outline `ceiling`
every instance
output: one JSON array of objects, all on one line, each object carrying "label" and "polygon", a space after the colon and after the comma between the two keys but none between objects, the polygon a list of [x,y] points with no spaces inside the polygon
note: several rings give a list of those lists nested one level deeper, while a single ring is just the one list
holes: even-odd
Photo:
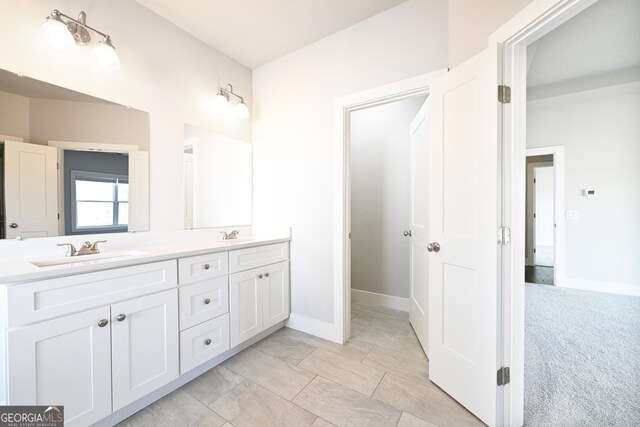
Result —
[{"label": "ceiling", "polygon": [[136,0],[141,4],[221,52],[247,67],[253,69],[402,3],[407,0],[207,0]]},{"label": "ceiling", "polygon": [[601,0],[548,34],[527,49],[528,59],[530,66],[527,76],[528,86],[535,87],[640,66],[640,0]]},{"label": "ceiling", "polygon": [[4,70],[0,70],[0,91],[10,93],[28,98],[41,99],[50,99],[68,101],[96,103],[109,104],[113,104],[112,102],[97,98],[78,92],[77,92],[27,77],[23,77],[13,73]]}]

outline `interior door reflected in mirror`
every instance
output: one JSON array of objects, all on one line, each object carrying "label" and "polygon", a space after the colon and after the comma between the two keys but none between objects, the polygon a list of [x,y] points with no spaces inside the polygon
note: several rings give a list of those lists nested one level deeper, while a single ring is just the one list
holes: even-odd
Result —
[{"label": "interior door reflected in mirror", "polygon": [[27,238],[77,234],[92,234],[149,230],[149,176],[148,172],[149,120],[147,113],[47,83],[0,70],[0,238]]},{"label": "interior door reflected in mirror", "polygon": [[183,177],[185,201],[185,229],[251,225],[252,217],[252,147],[251,143],[185,124],[184,131]]}]

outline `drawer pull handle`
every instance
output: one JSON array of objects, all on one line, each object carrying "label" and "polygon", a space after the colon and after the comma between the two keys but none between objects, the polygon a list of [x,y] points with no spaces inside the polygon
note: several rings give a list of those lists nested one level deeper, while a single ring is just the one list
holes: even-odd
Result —
[{"label": "drawer pull handle", "polygon": [[257,277],[259,278],[257,279],[262,279],[263,277],[262,273],[261,275],[260,273]]},{"label": "drawer pull handle", "polygon": [[125,314],[122,314],[118,315],[116,319],[117,319],[117,321],[121,322],[125,320],[126,319],[126,315]]},{"label": "drawer pull handle", "polygon": [[210,263],[209,265],[208,263],[204,265],[204,269],[207,270],[209,270],[211,268]]},{"label": "drawer pull handle", "polygon": [[211,300],[208,298],[207,297],[204,301],[204,304],[208,305],[209,303],[210,305]]},{"label": "drawer pull handle", "polygon": [[269,273],[267,271],[264,275],[265,277],[269,277]]},{"label": "drawer pull handle", "polygon": [[107,326],[109,322],[108,321],[107,319],[102,319],[98,322],[98,326],[102,328],[103,327]]},{"label": "drawer pull handle", "polygon": [[207,345],[207,346],[211,344],[212,340],[211,342],[211,339],[206,339],[205,341],[205,345]]}]

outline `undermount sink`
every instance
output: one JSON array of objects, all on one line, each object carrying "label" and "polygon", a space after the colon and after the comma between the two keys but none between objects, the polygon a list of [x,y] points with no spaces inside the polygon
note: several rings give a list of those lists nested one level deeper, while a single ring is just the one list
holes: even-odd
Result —
[{"label": "undermount sink", "polygon": [[127,250],[123,251],[119,251],[109,252],[92,255],[82,255],[70,257],[33,261],[29,262],[33,265],[37,267],[72,266],[77,265],[88,265],[98,263],[104,260],[127,257],[133,257],[147,254],[146,252],[131,250]]}]

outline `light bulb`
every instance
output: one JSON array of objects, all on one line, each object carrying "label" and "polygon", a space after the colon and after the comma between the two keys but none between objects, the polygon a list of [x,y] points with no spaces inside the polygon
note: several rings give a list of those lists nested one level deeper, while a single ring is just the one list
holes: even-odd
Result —
[{"label": "light bulb", "polygon": [[250,115],[249,111],[247,107],[244,103],[242,99],[235,107],[234,110],[234,116],[240,119],[248,119]]},{"label": "light bulb", "polygon": [[98,62],[101,67],[111,71],[116,71],[120,69],[120,61],[118,56],[113,45],[108,37],[99,42],[92,50],[91,55],[97,58]]},{"label": "light bulb", "polygon": [[64,22],[62,22],[60,18],[53,15],[49,17],[40,29],[40,36],[43,42],[52,47],[59,50],[67,50],[76,48],[76,44],[73,36]]},{"label": "light bulb", "polygon": [[220,92],[219,92],[214,99],[212,103],[212,108],[214,113],[221,114],[225,114],[229,112],[230,106],[229,102],[226,96]]}]

